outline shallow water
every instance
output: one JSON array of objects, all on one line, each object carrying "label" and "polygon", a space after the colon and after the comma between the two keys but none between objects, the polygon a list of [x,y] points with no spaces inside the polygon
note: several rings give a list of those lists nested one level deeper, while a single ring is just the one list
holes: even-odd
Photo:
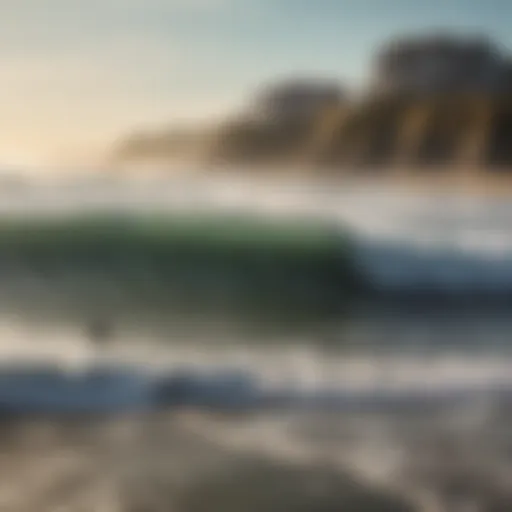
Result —
[{"label": "shallow water", "polygon": [[103,347],[92,346],[84,328],[88,315],[66,315],[59,309],[41,319],[32,306],[30,315],[4,313],[1,318],[0,358],[5,361],[50,363],[74,370],[109,362],[149,370],[236,371],[257,376],[268,386],[283,386],[300,394],[319,388],[357,393],[366,390],[400,390],[446,394],[458,389],[473,390],[460,404],[407,407],[350,408],[340,411],[281,409],[271,411],[209,412],[205,409],[134,413],[103,418],[18,420],[4,424],[11,433],[0,457],[11,468],[0,489],[0,497],[8,510],[98,509],[107,511],[158,510],[252,510],[250,506],[274,510],[362,510],[431,510],[434,505],[450,511],[467,502],[479,505],[483,511],[508,510],[512,499],[509,492],[512,475],[510,400],[495,400],[485,391],[490,384],[512,385],[512,355],[510,348],[512,321],[506,307],[460,306],[447,311],[440,308],[383,307],[372,303],[358,306],[339,322],[315,320],[298,328],[292,322],[268,323],[262,331],[232,316],[157,317],[145,312],[141,303],[138,316],[115,317],[112,339]]}]

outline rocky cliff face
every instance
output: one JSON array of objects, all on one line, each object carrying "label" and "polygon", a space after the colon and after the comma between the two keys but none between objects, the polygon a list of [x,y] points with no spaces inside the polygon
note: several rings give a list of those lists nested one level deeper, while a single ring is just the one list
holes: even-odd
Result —
[{"label": "rocky cliff face", "polygon": [[418,168],[432,169],[446,167],[470,168],[475,167],[504,168],[512,166],[512,96],[478,95],[467,96],[453,95],[444,95],[413,99],[401,98],[366,102],[344,113],[338,123],[334,123],[331,131],[317,147],[311,156],[321,162],[336,164],[341,167]]},{"label": "rocky cliff face", "polygon": [[233,125],[220,136],[211,153],[226,160],[267,162],[286,161],[340,169],[377,168],[381,169],[398,168],[434,169],[446,167],[475,168],[512,168],[512,96],[480,95],[462,96],[456,94],[420,98],[405,97],[368,100],[358,104],[322,111],[310,123],[271,125]]}]

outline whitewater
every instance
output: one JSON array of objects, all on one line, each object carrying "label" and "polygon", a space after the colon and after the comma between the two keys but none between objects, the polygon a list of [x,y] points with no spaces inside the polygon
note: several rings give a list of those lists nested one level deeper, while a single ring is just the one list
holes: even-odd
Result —
[{"label": "whitewater", "polygon": [[[256,179],[218,175],[208,177],[192,175],[169,178],[103,176],[6,183],[0,188],[1,215],[19,217],[66,216],[74,213],[95,212],[134,216],[145,213],[204,212],[254,215],[272,219],[280,217],[316,219],[333,227],[333,232],[350,232],[359,266],[375,285],[385,291],[426,289],[478,293],[512,291],[512,201],[505,198],[466,196],[449,192],[414,192],[383,184],[338,184],[301,180]],[[107,359],[109,363],[138,364],[147,369],[162,365],[169,371],[188,368],[192,371],[243,371],[281,387],[328,391],[337,390],[374,393],[378,390],[422,390],[427,394],[440,389],[452,394],[465,387],[484,388],[510,386],[508,343],[512,328],[506,309],[463,310],[412,313],[400,311],[384,312],[363,309],[354,311],[346,326],[329,326],[339,343],[326,352],[321,333],[280,335],[273,344],[263,339],[243,340],[243,334],[206,328],[203,333],[186,334],[169,331],[158,335],[135,324],[121,325],[118,340],[107,352],[93,355],[79,326],[63,321],[57,328],[27,323],[23,317],[4,316],[2,324],[6,342],[0,348],[4,361],[48,361],[66,365],[85,366]]]}]

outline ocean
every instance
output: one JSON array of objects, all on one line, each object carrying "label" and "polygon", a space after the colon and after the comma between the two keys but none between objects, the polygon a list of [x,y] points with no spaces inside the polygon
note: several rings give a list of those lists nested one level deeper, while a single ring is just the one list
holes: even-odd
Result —
[{"label": "ocean", "polygon": [[[71,376],[96,368],[120,367],[148,374],[235,375],[255,379],[266,393],[277,392],[285,405],[266,409],[252,405],[237,409],[193,407],[139,407],[145,398],[138,386],[123,388],[123,400],[135,405],[115,414],[66,416],[51,413],[12,418],[6,413],[1,467],[9,468],[0,486],[0,501],[5,510],[199,511],[302,510],[461,510],[462,505],[485,511],[510,509],[512,468],[509,403],[512,396],[512,318],[508,312],[512,287],[512,203],[508,199],[407,191],[389,186],[239,178],[193,176],[168,178],[82,178],[4,183],[0,188],[0,274],[0,356],[3,367],[50,367]],[[369,285],[369,293],[355,293],[343,267],[348,250],[350,263]],[[112,329],[107,343],[91,342],[90,323],[105,318]],[[189,245],[177,258],[177,239]],[[117,385],[108,380],[105,396]],[[223,233],[211,219],[222,219]],[[196,238],[187,238],[193,226]],[[327,392],[332,400],[319,400]]]}]

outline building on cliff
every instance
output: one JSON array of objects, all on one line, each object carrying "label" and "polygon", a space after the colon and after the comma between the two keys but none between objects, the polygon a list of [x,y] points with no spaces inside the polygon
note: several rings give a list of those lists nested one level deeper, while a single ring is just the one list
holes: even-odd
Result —
[{"label": "building on cliff", "polygon": [[490,41],[482,37],[464,37],[453,35],[434,34],[429,36],[406,38],[393,41],[383,47],[376,56],[370,89],[373,94],[381,95],[422,94],[434,94],[454,92],[472,92],[496,94],[512,90],[512,60]]}]

